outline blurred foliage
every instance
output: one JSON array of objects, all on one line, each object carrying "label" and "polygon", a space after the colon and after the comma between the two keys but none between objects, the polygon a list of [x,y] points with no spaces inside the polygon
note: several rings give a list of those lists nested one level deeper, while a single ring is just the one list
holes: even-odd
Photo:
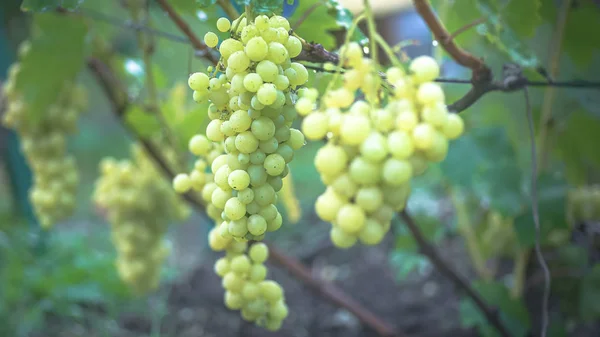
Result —
[{"label": "blurred foliage", "polygon": [[58,233],[49,235],[43,251],[38,251],[39,236],[25,226],[13,223],[13,228],[0,232],[0,319],[3,323],[0,328],[0,333],[4,336],[26,336],[30,333],[44,327],[49,316],[83,318],[85,306],[101,307],[108,311],[107,306],[116,305],[131,298],[128,288],[119,279],[114,266],[114,253],[101,253],[90,249],[89,239],[79,234]]}]

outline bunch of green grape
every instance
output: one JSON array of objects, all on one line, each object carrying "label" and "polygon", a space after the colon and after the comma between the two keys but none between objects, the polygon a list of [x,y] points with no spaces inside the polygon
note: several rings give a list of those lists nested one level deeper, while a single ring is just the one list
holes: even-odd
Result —
[{"label": "bunch of green grape", "polygon": [[600,222],[600,185],[590,185],[588,186],[583,186],[569,191],[567,197],[567,215],[569,223],[576,226],[581,223],[590,222]]},{"label": "bunch of green grape", "polygon": [[[385,75],[391,93],[384,98],[381,94],[383,80],[371,60],[364,57],[362,49],[357,43],[349,43],[341,49],[341,58],[345,60],[341,86],[327,89],[320,101],[320,108],[315,108],[319,93],[314,89],[307,89],[301,92],[295,108],[304,117],[302,131],[309,140],[326,140],[326,144],[317,152],[314,163],[327,189],[316,201],[316,212],[321,219],[332,223],[330,234],[332,242],[340,248],[349,248],[359,241],[370,246],[379,243],[389,229],[394,212],[403,210],[409,195],[411,178],[424,172],[430,162],[441,162],[447,154],[449,141],[461,135],[464,127],[460,117],[447,111],[443,89],[433,81],[439,74],[439,68],[434,59],[425,56],[414,59],[409,67],[409,75],[401,67],[390,67]],[[365,99],[355,99],[358,89],[364,94]]]},{"label": "bunch of green grape", "polygon": [[[78,117],[87,108],[87,97],[85,89],[70,82],[65,82],[56,101],[41,112],[29,110],[28,102],[23,99],[21,93],[15,89],[15,84],[20,73],[20,64],[16,63],[11,66],[8,79],[4,87],[4,94],[7,100],[7,109],[2,122],[7,127],[15,130],[19,135],[21,142],[21,149],[33,173],[34,178],[33,185],[29,192],[29,197],[41,226],[47,229],[57,222],[65,219],[73,213],[76,203],[76,191],[79,179],[75,158],[67,152],[67,136],[76,131]],[[29,45],[26,41],[20,46],[19,58],[29,52]]]},{"label": "bunch of green grape", "polygon": [[[295,152],[305,144],[304,134],[291,126],[297,116],[294,106],[299,88],[308,81],[308,72],[304,66],[290,60],[302,52],[302,43],[300,39],[290,34],[290,24],[284,17],[259,15],[252,22],[243,16],[231,22],[225,18],[217,20],[217,29],[221,32],[229,32],[230,37],[221,42],[218,47],[221,57],[216,69],[209,67],[208,74],[197,72],[189,77],[188,84],[194,91],[194,100],[200,102],[209,101],[208,115],[211,120],[206,129],[206,133],[194,136],[189,143],[189,151],[199,157],[192,172],[178,174],[173,181],[173,187],[177,192],[184,193],[192,189],[200,191],[207,206],[207,213],[217,223],[210,236],[212,242],[231,242],[241,245],[250,240],[261,241],[267,232],[277,230],[282,226],[283,218],[276,205],[278,198],[277,192],[281,190]],[[264,287],[268,288],[275,284],[281,295],[265,295],[267,305],[277,305],[269,315],[266,304],[256,304],[255,297],[243,298],[233,290],[227,287],[226,304],[232,308],[242,308],[242,317],[273,329],[277,329],[287,314],[280,287],[270,280]],[[210,32],[204,36],[205,43],[212,48],[217,47],[218,39],[216,33]],[[261,266],[262,261],[252,260],[252,251],[260,248],[250,248],[251,260]],[[266,315],[266,320],[257,319]],[[225,276],[225,280],[234,276]]]},{"label": "bunch of green grape", "polygon": [[94,195],[94,199],[98,206],[105,210],[111,226],[111,237],[118,253],[116,264],[119,275],[135,292],[142,294],[157,288],[160,280],[161,266],[170,252],[164,238],[168,226],[172,221],[185,219],[190,213],[189,209],[172,189],[169,183],[165,181],[150,159],[146,155],[140,146],[132,146],[132,160],[124,160],[118,161],[112,158],[105,158],[100,164],[101,175],[96,184]]}]

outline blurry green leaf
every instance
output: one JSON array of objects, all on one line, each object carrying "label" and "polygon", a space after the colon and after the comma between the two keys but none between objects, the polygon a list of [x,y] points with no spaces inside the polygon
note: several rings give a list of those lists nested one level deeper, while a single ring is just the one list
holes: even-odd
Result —
[{"label": "blurry green leaf", "polygon": [[592,322],[597,322],[600,318],[600,264],[596,264],[590,272],[583,278],[582,283],[580,297],[580,315],[585,321]]},{"label": "blurry green leaf", "polygon": [[600,34],[592,33],[600,31],[600,20],[597,19],[600,17],[600,9],[597,4],[590,1],[581,1],[569,11],[563,39],[563,49],[568,54],[575,64],[581,67],[587,66],[592,60],[594,53],[600,50]]},{"label": "blurry green leaf", "polygon": [[[328,11],[330,15],[336,19],[338,26],[343,27],[348,32],[353,23],[354,17],[350,11],[346,8],[341,5],[338,0],[328,0],[327,4],[328,4],[329,9]],[[350,37],[350,41],[358,42],[360,44],[364,44],[368,43],[368,39],[362,32],[359,27],[356,27],[353,33]]]},{"label": "blurry green leaf", "polygon": [[566,170],[570,181],[575,184],[584,183],[591,168],[596,169],[600,169],[600,156],[598,156],[598,144],[600,144],[600,119],[593,116],[582,110],[572,112],[560,133],[554,138],[555,145],[555,149],[558,155],[564,162],[566,166]]},{"label": "blurry green leaf", "polygon": [[541,6],[541,0],[530,0],[526,1],[520,0],[510,0],[504,9],[503,17],[510,28],[521,38],[532,38],[537,27],[542,23],[542,19],[539,13]]},{"label": "blurry green leaf", "polygon": [[412,272],[416,270],[421,273],[430,266],[429,260],[423,256],[417,253],[404,252],[400,251],[394,251],[390,256],[390,262],[392,266],[396,271],[396,276],[398,280],[404,280]]},{"label": "blurry green leaf", "polygon": [[[435,9],[441,17],[441,19],[449,32],[454,32],[465,26],[465,25],[481,18],[482,16],[478,6],[478,0],[463,0],[452,3],[446,0],[433,0],[432,3]],[[471,28],[458,35],[454,40],[461,46],[468,44],[476,40],[480,36],[475,28]]]},{"label": "blurry green leaf", "polygon": [[83,18],[75,16],[59,15],[52,13],[36,14],[34,21],[34,29],[31,38],[31,48],[20,60],[21,70],[16,79],[16,90],[24,94],[24,99],[28,104],[30,116],[34,121],[39,120],[48,106],[54,103],[65,81],[74,80],[84,65],[85,38],[87,30]]},{"label": "blurry green leaf", "polygon": [[485,197],[489,200],[491,208],[506,216],[513,216],[519,213],[522,209],[525,200],[521,192],[522,172],[515,162],[504,162],[494,166],[480,173],[476,182],[478,194]]},{"label": "blurry green leaf", "polygon": [[[473,287],[484,299],[490,306],[498,308],[500,312],[500,317],[510,332],[511,336],[520,337],[525,337],[531,328],[531,324],[528,311],[521,299],[515,299],[511,297],[508,289],[501,282],[489,282],[477,281],[473,283]],[[470,298],[462,297],[460,306],[461,320],[464,327],[478,327],[483,336],[499,336],[493,327],[489,326],[487,321],[480,311],[477,309]]]},{"label": "blurry green leaf", "polygon": [[23,0],[20,8],[24,11],[29,11],[40,12],[54,10],[58,8],[62,8],[70,10],[75,9],[85,0]]},{"label": "blurry green leaf", "polygon": [[328,2],[325,0],[301,0],[294,14],[290,19],[291,24],[293,29],[308,42],[316,42],[321,44],[327,49],[332,49],[336,47],[336,41],[334,37],[329,31],[334,31],[340,29],[335,16],[331,15],[338,15],[335,10],[332,14],[329,10]]},{"label": "blurry green leaf", "polygon": [[440,166],[444,175],[452,185],[471,189],[480,198],[489,202],[491,207],[506,216],[514,216],[522,209],[524,202],[524,197],[521,190],[522,172],[517,163],[516,155],[504,128],[496,127],[485,127],[471,130],[462,137],[451,144],[447,158]]},{"label": "blurry green leaf", "polygon": [[143,109],[136,105],[134,105],[127,110],[125,114],[125,120],[135,131],[139,135],[144,138],[147,138],[152,136],[161,131],[161,126],[156,116],[150,113],[144,111]]},{"label": "blurry green leaf", "polygon": [[[567,185],[565,181],[558,177],[545,174],[538,177],[538,206],[540,219],[541,235],[543,243],[547,241],[547,236],[552,230],[559,229],[567,229],[568,225],[565,214]],[[535,243],[535,229],[531,207],[529,205],[524,213],[516,217],[514,221],[514,228],[520,243],[523,247],[532,247]]]},{"label": "blurry green leaf", "polygon": [[170,4],[179,12],[193,14],[198,8],[205,7],[212,5],[217,2],[215,0],[169,0]]}]

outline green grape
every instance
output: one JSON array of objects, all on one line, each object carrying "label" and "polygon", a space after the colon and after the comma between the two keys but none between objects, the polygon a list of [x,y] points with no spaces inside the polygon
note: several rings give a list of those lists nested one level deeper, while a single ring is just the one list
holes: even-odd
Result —
[{"label": "green grape", "polygon": [[222,17],[218,19],[216,24],[217,28],[220,32],[226,32],[231,28],[231,24],[229,20],[226,18]]},{"label": "green grape", "polygon": [[261,76],[262,80],[266,82],[274,82],[277,78],[279,71],[277,65],[271,61],[267,60],[264,60],[259,62],[256,66],[256,73]]},{"label": "green grape", "polygon": [[218,43],[218,38],[216,34],[212,32],[209,32],[205,34],[204,39],[205,44],[209,47],[212,48],[216,47]]}]

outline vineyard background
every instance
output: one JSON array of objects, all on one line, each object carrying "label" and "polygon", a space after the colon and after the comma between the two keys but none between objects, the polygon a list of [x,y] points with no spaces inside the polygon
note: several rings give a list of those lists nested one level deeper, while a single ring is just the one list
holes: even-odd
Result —
[{"label": "vineyard background", "polygon": [[[269,265],[273,278],[283,284],[291,313],[282,330],[272,334],[244,323],[237,313],[225,310],[218,278],[211,269],[217,254],[212,253],[205,242],[211,221],[196,213],[187,222],[171,226],[169,236],[173,248],[160,290],[143,298],[134,298],[118,278],[113,263],[115,254],[109,239],[109,227],[90,200],[101,157],[127,158],[130,135],[114,115],[113,107],[91,71],[84,70],[79,78],[89,91],[89,107],[79,122],[79,132],[69,140],[70,151],[76,155],[82,179],[76,215],[45,234],[32,220],[26,201],[27,169],[18,153],[15,135],[0,127],[0,260],[0,334],[8,336],[357,336],[379,336],[377,332],[346,310],[330,303],[278,265]],[[543,280],[533,254],[534,235],[529,196],[531,158],[523,95],[519,92],[490,92],[461,114],[467,123],[466,135],[452,144],[448,158],[416,181],[408,208],[427,238],[435,243],[444,260],[460,274],[466,276],[501,317],[513,336],[538,336]],[[463,293],[430,263],[399,218],[394,221],[394,229],[379,246],[337,250],[329,243],[328,228],[314,213],[314,201],[324,188],[312,162],[319,144],[308,142],[291,163],[294,188],[303,213],[298,223],[290,223],[286,213],[283,228],[268,239],[278,248],[307,265],[314,279],[335,284],[403,336],[497,336],[495,331]],[[553,273],[549,336],[596,336],[600,328],[600,252],[594,235],[567,221],[566,190],[599,182],[600,104],[599,89],[544,86],[529,88],[537,131],[544,129],[548,137],[537,144],[544,159],[538,185],[544,249]],[[540,68],[557,80],[600,80],[597,70],[600,63],[600,7],[592,1],[516,0],[438,1],[431,4],[451,33],[474,21],[479,23],[453,39],[476,56],[480,56],[500,79],[503,66],[510,62],[520,64],[529,80],[544,82]],[[84,1],[76,9],[119,55],[117,71],[135,104],[144,100],[144,69],[133,28],[119,26],[129,18],[117,1]],[[204,69],[208,63],[194,56],[190,43],[154,36],[153,69],[164,112],[202,111],[193,101],[186,83],[189,72]],[[469,79],[472,73],[455,62],[432,40],[428,27],[408,1],[391,12],[378,13],[377,26],[390,45],[409,40],[404,50],[409,57],[430,53],[443,62],[443,78]],[[322,43],[326,49],[335,50],[341,34],[323,34],[324,30],[339,30],[350,22],[327,12],[333,1],[300,0],[300,4],[285,7],[293,22],[308,13],[297,32],[307,40]],[[31,14],[20,13],[20,0],[0,3],[0,77],[3,81],[9,64],[13,62],[19,42],[26,38]],[[200,9],[194,0],[169,1],[200,38],[224,12],[216,5]],[[154,0],[150,2],[152,27],[175,36],[183,35]],[[445,84],[448,102],[455,102],[470,88],[467,84]],[[128,113],[129,121],[143,128],[147,122],[138,103]],[[70,1],[38,1],[24,1],[33,10],[47,4],[69,6]],[[331,75],[316,71],[310,79],[322,87]],[[188,132],[204,130],[207,120],[199,118]],[[520,288],[523,295],[511,297],[511,288]],[[67,30],[61,38],[72,38]]]}]

